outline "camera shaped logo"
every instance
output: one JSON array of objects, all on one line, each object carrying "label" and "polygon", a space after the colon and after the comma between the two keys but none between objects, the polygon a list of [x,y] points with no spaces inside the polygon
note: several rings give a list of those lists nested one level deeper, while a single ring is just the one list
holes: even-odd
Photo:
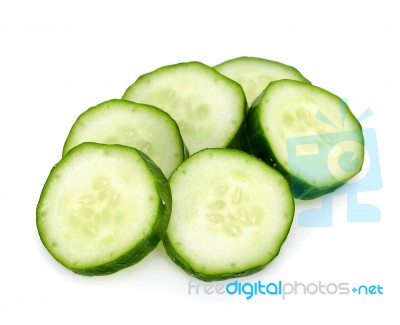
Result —
[{"label": "camera shaped logo", "polygon": [[[342,130],[338,128],[338,132],[297,137],[287,139],[288,164],[292,174],[303,175],[307,179],[317,179],[321,183],[330,184],[347,180],[362,167],[361,172],[348,182],[334,191],[321,197],[321,207],[309,209],[299,212],[298,221],[300,227],[332,227],[333,211],[332,201],[334,196],[339,194],[347,196],[347,222],[379,222],[381,218],[381,211],[376,205],[358,203],[358,194],[362,192],[376,191],[382,188],[376,133],[374,128],[363,129],[362,138],[359,131],[347,130]],[[317,113],[316,118],[332,125],[333,124],[322,115]],[[370,108],[359,117],[360,121],[371,115]]]},{"label": "camera shaped logo", "polygon": [[342,131],[333,133],[298,137],[287,139],[287,146],[289,167],[293,175],[301,175],[307,179],[318,179],[319,182],[328,184],[339,181],[340,182],[349,178],[361,167],[363,160],[364,145],[363,140],[358,131]]}]

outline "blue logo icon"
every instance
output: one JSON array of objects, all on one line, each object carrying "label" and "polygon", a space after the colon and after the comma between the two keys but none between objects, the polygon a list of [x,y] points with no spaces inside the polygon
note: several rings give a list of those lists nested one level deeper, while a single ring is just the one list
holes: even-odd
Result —
[{"label": "blue logo icon", "polygon": [[[347,130],[335,132],[333,137],[329,134],[313,135],[287,139],[287,145],[289,165],[298,168],[303,175],[310,176],[306,173],[318,173],[318,177],[324,179],[328,182],[335,179],[335,175],[340,175],[345,178],[347,173],[351,176],[353,171],[359,168],[363,157],[357,157],[354,150],[358,145],[364,147],[365,158],[362,173],[363,177],[357,177],[355,181],[350,181],[333,192],[321,197],[321,208],[306,209],[298,214],[298,222],[301,227],[331,227],[333,216],[333,197],[339,194],[347,196],[347,222],[379,222],[381,218],[380,208],[370,204],[362,204],[358,202],[358,193],[380,190],[382,186],[376,133],[374,128],[363,129],[364,145],[357,132]],[[318,155],[318,160],[326,161],[326,164],[316,170],[309,167],[316,155]],[[336,128],[339,128],[320,111],[314,117]],[[360,122],[373,114],[368,108],[358,119]],[[300,155],[298,147],[307,147],[307,155]],[[342,122],[344,114],[341,110]],[[339,157],[331,160],[330,157]],[[317,140],[321,138],[326,141]],[[325,143],[324,147],[320,143]]]}]

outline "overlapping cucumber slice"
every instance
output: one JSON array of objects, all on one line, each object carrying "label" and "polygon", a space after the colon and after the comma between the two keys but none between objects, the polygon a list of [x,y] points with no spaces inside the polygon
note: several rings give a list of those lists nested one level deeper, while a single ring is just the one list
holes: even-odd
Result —
[{"label": "overlapping cucumber slice", "polygon": [[289,231],[294,212],[294,203],[288,182],[279,172],[250,155],[237,150],[227,149],[206,149],[188,158],[171,176],[170,183],[173,201],[171,220],[164,241],[166,251],[173,261],[190,274],[207,281],[218,280],[250,274],[260,270],[277,255]]},{"label": "overlapping cucumber slice", "polygon": [[251,105],[254,101],[268,85],[270,82],[285,79],[289,79],[301,81],[309,83],[309,81],[295,68],[282,63],[261,58],[251,57],[239,57],[221,63],[214,67],[215,69],[241,85],[245,93],[248,104]]},{"label": "overlapping cucumber slice", "polygon": [[188,62],[162,67],[138,78],[125,92],[122,99],[153,105],[168,112],[177,122],[184,141],[188,148],[190,155],[205,148],[226,147],[241,148],[244,138],[244,121],[247,104],[243,90],[236,82],[222,75],[212,68],[199,62]]},{"label": "overlapping cucumber slice", "polygon": [[172,172],[188,155],[187,149],[184,144],[178,127],[175,121],[165,112],[153,106],[131,102],[125,100],[113,99],[90,108],[79,116],[77,120],[72,127],[64,145],[63,154],[65,154],[72,148],[83,142],[93,142],[107,144],[118,144],[132,147],[141,150],[154,161],[168,178]]},{"label": "overlapping cucumber slice", "polygon": [[118,145],[108,145],[89,143],[84,143],[72,149],[64,157],[52,170],[43,189],[37,208],[37,226],[41,240],[52,256],[63,265],[74,272],[86,275],[101,275],[113,273],[138,262],[152,250],[153,250],[164,235],[169,221],[171,209],[171,197],[169,185],[161,170],[143,153],[135,149]]},{"label": "overlapping cucumber slice", "polygon": [[361,125],[354,116],[345,102],[337,96],[321,88],[297,81],[289,80],[281,80],[269,84],[265,91],[254,103],[247,116],[246,127],[247,136],[251,151],[255,155],[276,168],[290,179],[294,196],[301,199],[311,199],[333,191],[355,175],[361,170],[364,156],[364,143]]}]

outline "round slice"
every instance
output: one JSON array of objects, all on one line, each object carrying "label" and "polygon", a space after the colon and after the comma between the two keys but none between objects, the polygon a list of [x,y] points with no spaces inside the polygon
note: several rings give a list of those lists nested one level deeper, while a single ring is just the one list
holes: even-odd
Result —
[{"label": "round slice", "polygon": [[188,148],[190,155],[204,148],[221,147],[240,148],[244,139],[244,120],[246,108],[245,96],[240,85],[222,75],[212,68],[198,62],[189,62],[163,67],[140,77],[126,90],[123,98],[131,101],[149,104],[161,108],[171,115],[177,122],[185,143]]},{"label": "round slice", "polygon": [[171,174],[170,183],[173,200],[173,206],[170,223],[163,241],[167,252],[173,261],[190,274],[206,281],[226,279],[250,274],[260,270],[276,256],[290,229],[294,212],[294,203],[288,182],[281,174],[261,161],[246,153],[231,149],[206,149],[190,157]]},{"label": "round slice", "polygon": [[364,143],[361,125],[354,116],[347,105],[343,100],[323,89],[302,82],[289,80],[283,80],[270,83],[263,94],[255,102],[247,115],[246,128],[248,141],[252,153],[278,169],[290,179],[293,193],[296,198],[303,199],[311,199],[332,191],[342,185],[361,170],[364,157]]},{"label": "round slice", "polygon": [[107,144],[118,144],[133,147],[142,151],[147,155],[158,165],[168,179],[172,172],[188,155],[186,148],[183,142],[176,122],[165,112],[155,107],[143,104],[139,104],[124,100],[113,99],[100,104],[94,107],[90,108],[79,117],[72,127],[64,146],[63,153],[64,155],[72,148],[84,142],[93,142]]},{"label": "round slice", "polygon": [[215,69],[229,78],[239,83],[242,87],[245,93],[248,105],[251,105],[256,98],[257,98],[270,82],[283,79],[289,79],[301,81],[308,83],[309,82],[296,68],[277,62],[255,57],[241,57],[229,60],[215,66]]},{"label": "round slice", "polygon": [[101,275],[110,274],[136,263],[154,249],[163,236],[169,221],[171,209],[171,193],[166,179],[159,168],[143,153],[135,149],[118,145],[108,145],[89,143],[84,143],[72,149],[52,170],[42,191],[37,208],[37,226],[41,240],[52,256],[63,265],[74,272],[86,275]]}]

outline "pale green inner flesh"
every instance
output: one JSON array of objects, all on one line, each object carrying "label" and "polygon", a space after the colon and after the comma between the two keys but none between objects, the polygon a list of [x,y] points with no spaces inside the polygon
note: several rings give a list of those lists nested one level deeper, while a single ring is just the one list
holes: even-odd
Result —
[{"label": "pale green inner flesh", "polygon": [[196,159],[182,165],[174,175],[171,184],[172,196],[174,201],[170,224],[167,230],[168,236],[178,254],[197,272],[207,274],[219,274],[240,272],[265,264],[275,256],[287,233],[293,214],[293,203],[287,183],[282,176],[261,162],[244,154],[218,153],[214,151],[212,158],[206,151],[197,155]]},{"label": "pale green inner flesh", "polygon": [[45,198],[39,212],[40,218],[40,230],[49,250],[68,267],[79,268],[97,266],[116,259],[121,255],[129,250],[149,233],[156,218],[159,198],[150,173],[137,153],[133,155],[119,154],[111,156],[95,150],[91,150],[70,156],[68,162],[60,166],[48,186]]},{"label": "pale green inner flesh", "polygon": [[216,70],[237,82],[241,85],[245,93],[248,105],[250,106],[253,102],[267,86],[270,82],[283,79],[289,79],[309,82],[295,69],[289,66],[276,62],[254,58],[238,58],[221,64],[215,67]]},{"label": "pale green inner flesh", "polygon": [[261,109],[260,117],[262,126],[275,156],[281,165],[293,175],[306,180],[314,185],[323,185],[339,181],[346,181],[361,170],[364,154],[363,135],[359,124],[345,103],[339,98],[316,87],[296,82],[285,81],[280,82],[269,88],[260,105]]},{"label": "pale green inner flesh", "polygon": [[123,98],[156,106],[170,114],[178,124],[180,131],[190,154],[194,153],[202,149],[212,147],[224,147],[228,145],[238,130],[242,123],[244,115],[244,99],[236,87],[222,77],[202,66],[186,64],[165,68],[147,75],[137,81],[128,89]]},{"label": "pale green inner flesh", "polygon": [[160,168],[168,179],[174,169],[182,162],[184,154],[183,147],[178,128],[166,114],[155,109],[146,108],[139,104],[114,100],[99,105],[82,115],[72,129],[66,143],[65,152],[83,142],[94,142],[106,144],[119,144],[136,148],[142,151],[152,159]]}]

